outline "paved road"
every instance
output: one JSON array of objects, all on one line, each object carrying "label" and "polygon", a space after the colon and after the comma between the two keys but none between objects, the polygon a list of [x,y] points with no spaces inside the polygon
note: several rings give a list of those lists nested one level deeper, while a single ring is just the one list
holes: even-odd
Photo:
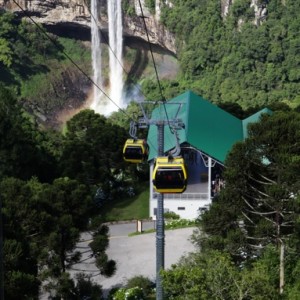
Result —
[{"label": "paved road", "polygon": [[[86,272],[94,275],[93,280],[102,285],[105,295],[112,287],[122,285],[130,278],[137,275],[143,275],[155,281],[156,257],[156,251],[155,247],[156,241],[155,233],[146,234],[128,237],[128,234],[136,231],[136,223],[126,224],[110,225],[110,243],[107,253],[110,259],[116,260],[117,266],[117,270],[115,275],[110,278],[106,278],[99,275],[97,269],[94,264],[92,259],[88,257],[88,253],[83,255],[87,260],[80,264],[73,267],[79,270],[86,270]],[[165,268],[170,268],[170,266],[178,261],[181,256],[196,250],[189,240],[194,228],[184,228],[186,229],[169,230],[165,232]],[[85,251],[90,239],[89,235],[85,234],[82,241],[78,246],[80,251]],[[144,230],[155,227],[152,222],[143,223]]]}]

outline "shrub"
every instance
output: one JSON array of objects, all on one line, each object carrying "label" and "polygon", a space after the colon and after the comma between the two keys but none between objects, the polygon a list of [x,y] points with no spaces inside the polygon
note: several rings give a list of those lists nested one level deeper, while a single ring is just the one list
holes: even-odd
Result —
[{"label": "shrub", "polygon": [[144,300],[143,290],[142,289],[138,287],[134,287],[134,288],[127,289],[125,288],[121,288],[118,290],[116,292],[113,296],[112,299],[115,300]]},{"label": "shrub", "polygon": [[166,229],[172,229],[188,227],[196,225],[194,220],[180,219],[178,220],[176,220],[166,221],[165,226]]},{"label": "shrub", "polygon": [[155,14],[155,0],[146,0],[145,3],[149,10],[151,14]]},{"label": "shrub", "polygon": [[148,296],[152,291],[153,286],[154,288],[154,283],[149,279],[145,277],[140,275],[141,276],[137,276],[133,277],[127,281],[126,288],[130,289],[131,288],[137,287],[142,289],[144,297]]},{"label": "shrub", "polygon": [[167,219],[177,220],[181,217],[179,215],[173,212],[166,212],[165,214],[164,212],[164,217]]}]

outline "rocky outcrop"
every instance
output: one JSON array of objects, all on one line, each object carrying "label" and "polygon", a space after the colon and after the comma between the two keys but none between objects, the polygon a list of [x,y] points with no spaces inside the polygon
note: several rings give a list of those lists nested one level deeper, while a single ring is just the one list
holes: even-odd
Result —
[{"label": "rocky outcrop", "polygon": [[259,25],[266,19],[267,15],[267,4],[263,2],[265,1],[255,0],[251,0],[250,8],[251,7],[253,7],[255,15],[254,24]]},{"label": "rocky outcrop", "polygon": [[62,22],[74,22],[80,25],[88,26],[89,22],[89,12],[84,0],[75,0],[71,1],[67,0],[6,0],[0,0],[0,6],[8,10],[24,15],[23,10],[31,16],[37,21],[44,24],[54,24]]},{"label": "rocky outcrop", "polygon": [[221,0],[221,13],[223,18],[226,18],[229,12],[231,6],[234,0]]},{"label": "rocky outcrop", "polygon": [[[250,7],[252,7],[254,9],[255,17],[253,23],[256,25],[260,25],[262,21],[266,19],[267,15],[267,5],[268,1],[267,0],[263,1],[259,0],[251,0]],[[234,0],[221,0],[221,13],[224,20],[230,12],[230,9],[234,2]],[[242,18],[238,23],[243,22]]]},{"label": "rocky outcrop", "polygon": [[[0,0],[0,7],[17,13],[24,16],[24,10],[36,21],[45,24],[49,29],[53,30],[57,34],[62,32],[72,37],[83,38],[81,39],[90,40],[90,24],[91,16],[88,4],[89,0]],[[148,31],[150,42],[155,45],[167,50],[172,53],[176,54],[175,37],[166,28],[159,23],[160,9],[161,5],[167,5],[171,10],[173,5],[171,0],[156,0],[156,15],[151,15],[144,4],[145,0],[141,0],[145,17],[146,16],[145,20]],[[141,17],[141,12],[139,6],[139,1],[135,0],[125,0],[129,1],[130,5],[134,5],[136,14],[133,16],[124,16],[124,25],[123,23],[125,41],[131,42],[135,39],[142,41],[148,41],[143,19]],[[263,1],[259,0],[251,0],[250,6],[254,9],[255,15],[254,24],[259,25],[267,16],[267,0]],[[220,0],[222,17],[225,19],[230,12],[230,9],[235,0]],[[106,6],[106,1],[103,0],[99,2],[102,6],[102,11],[100,25],[102,31],[107,34],[107,18],[105,14]]]},{"label": "rocky outcrop", "polygon": [[[86,39],[90,39],[90,24],[91,16],[87,0],[0,0],[0,7],[5,9],[17,13],[22,16],[30,15],[34,20],[47,26],[57,33],[63,31],[69,31],[69,35],[80,36]],[[175,37],[171,34],[156,20],[154,16],[147,14],[147,18],[145,20],[147,26],[150,42],[167,50],[172,53],[176,53],[175,42]],[[139,17],[138,13],[134,17],[124,16],[124,38],[137,39],[147,41],[147,36],[143,19]],[[101,30],[105,33],[107,33],[107,19],[105,15],[103,15],[100,22]],[[105,6],[105,1],[101,3]]]}]

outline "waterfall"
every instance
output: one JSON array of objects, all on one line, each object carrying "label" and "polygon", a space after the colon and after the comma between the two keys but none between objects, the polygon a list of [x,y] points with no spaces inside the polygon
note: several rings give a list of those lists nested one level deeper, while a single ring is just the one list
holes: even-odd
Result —
[{"label": "waterfall", "polygon": [[[123,88],[123,63],[122,59],[123,45],[123,37],[122,14],[122,8],[120,0],[108,0],[107,4],[109,28],[109,42],[110,48],[109,54],[110,76],[110,98],[121,108],[123,108],[123,98],[122,94]],[[112,103],[113,106],[111,107],[112,111],[119,109]]]},{"label": "waterfall", "polygon": [[[100,34],[98,26],[99,22],[98,1],[96,0],[91,0],[91,42],[92,58],[93,76],[93,80],[96,84],[96,85],[102,89],[101,58],[101,45]],[[100,113],[101,111],[101,105],[102,92],[94,85],[93,96],[93,102],[92,100],[91,108]]]},{"label": "waterfall", "polygon": [[[124,106],[122,98],[123,85],[123,70],[122,66],[123,38],[122,13],[121,1],[117,0],[108,0],[107,3],[108,23],[109,39],[109,73],[110,89],[109,96],[114,102],[110,101],[98,88],[94,86],[94,95],[91,107],[96,112],[104,115],[108,115]],[[102,66],[101,55],[101,45],[99,23],[99,4],[100,0],[91,0],[91,26],[92,60],[93,71],[94,73],[93,80],[103,91],[104,89],[101,71]],[[105,93],[108,94],[108,93],[105,89]]]}]

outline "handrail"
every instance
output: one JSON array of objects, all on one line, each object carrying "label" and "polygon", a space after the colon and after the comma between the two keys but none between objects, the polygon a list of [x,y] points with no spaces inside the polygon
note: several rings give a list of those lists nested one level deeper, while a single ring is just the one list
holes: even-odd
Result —
[{"label": "handrail", "polygon": [[[208,193],[169,193],[171,194],[165,193],[164,195],[164,199],[184,200],[210,200]],[[156,199],[158,195],[158,193],[154,192],[153,193],[153,199]]]}]

